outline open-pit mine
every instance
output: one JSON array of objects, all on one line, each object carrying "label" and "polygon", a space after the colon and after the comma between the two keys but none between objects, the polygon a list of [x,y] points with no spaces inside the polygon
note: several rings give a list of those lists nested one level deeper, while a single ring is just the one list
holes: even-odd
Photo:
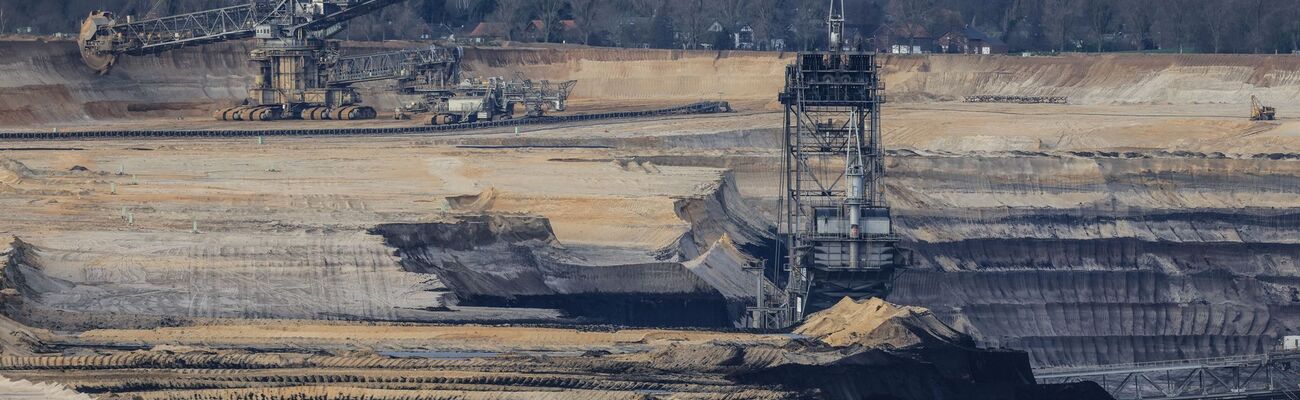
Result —
[{"label": "open-pit mine", "polygon": [[[1264,358],[1272,394],[1300,388],[1282,339],[1300,334],[1300,118],[1300,59],[1290,55],[1068,55],[1056,56],[890,55],[849,51],[790,53],[616,49],[565,45],[441,48],[418,43],[311,42],[311,21],[304,39],[207,40],[201,47],[122,40],[135,28],[100,13],[87,21],[80,40],[0,39],[0,399],[1107,399],[1155,389],[1086,377],[1115,365],[1176,371],[1187,360]],[[301,56],[281,52],[289,41],[425,66],[429,75],[344,69],[360,59],[338,58],[320,79],[288,83],[276,72]],[[1137,377],[1164,388],[1193,381],[1160,372]],[[1251,118],[1254,101],[1277,107],[1277,118]],[[450,76],[513,78],[457,81]],[[345,8],[320,20],[349,17]]]}]

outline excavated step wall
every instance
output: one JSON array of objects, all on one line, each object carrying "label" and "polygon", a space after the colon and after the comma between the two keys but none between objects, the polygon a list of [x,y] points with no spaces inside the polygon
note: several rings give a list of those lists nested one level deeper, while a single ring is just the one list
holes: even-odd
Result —
[{"label": "excavated step wall", "polygon": [[98,76],[82,62],[75,41],[0,41],[0,126],[26,126],[50,123],[79,123],[126,118],[173,117],[209,117],[218,106],[245,97],[247,85],[251,78],[246,45],[240,43],[212,45],[201,50],[191,49],[170,52],[157,56],[125,57],[110,75]]},{"label": "excavated step wall", "polygon": [[406,271],[436,275],[456,296],[455,302],[463,306],[560,309],[567,315],[593,322],[643,326],[690,326],[731,327],[735,315],[744,305],[737,302],[729,303],[723,293],[682,263],[668,262],[616,265],[582,265],[565,251],[556,239],[547,220],[540,216],[463,216],[453,222],[388,224],[377,226],[371,233],[383,237],[384,242],[395,249]]},{"label": "excavated step wall", "polygon": [[[1068,96],[1072,103],[1095,104],[1136,103],[1150,104],[1247,103],[1252,93],[1274,105],[1300,104],[1300,59],[1287,56],[1247,55],[1123,55],[1040,57],[931,55],[925,56],[882,56],[888,97],[895,102],[951,101],[975,94]],[[24,127],[52,123],[87,123],[134,118],[207,118],[215,108],[244,99],[252,71],[247,59],[251,42],[226,43],[179,50],[154,56],[124,57],[108,76],[96,75],[82,64],[74,41],[0,41],[0,127]],[[776,94],[782,89],[784,67],[792,61],[793,53],[721,52],[588,48],[543,49],[525,48],[467,48],[464,67],[470,74],[511,77],[517,72],[536,79],[579,80],[573,98],[597,101],[634,102],[681,102],[720,98],[741,103],[775,105]],[[362,93],[368,104],[387,111],[400,101],[378,83],[363,85]],[[351,42],[344,45],[344,53],[358,54],[427,44],[391,42],[381,44]]]},{"label": "excavated step wall", "polygon": [[916,266],[899,276],[891,301],[925,306],[989,344],[1026,349],[1038,366],[1103,364],[1253,353],[1271,350],[1280,338],[1300,327],[1300,230],[1300,162],[1250,159],[1160,158],[1091,158],[1067,156],[1026,157],[898,157],[891,160],[889,188],[899,217],[897,227],[915,253]]},{"label": "excavated step wall", "polygon": [[[1246,104],[1253,93],[1269,103],[1297,103],[1300,90],[1300,59],[1287,56],[1247,55],[1075,55],[1040,57],[944,55],[907,56],[885,55],[881,57],[888,100],[895,102],[958,101],[969,95],[982,94],[1065,96],[1074,104],[1190,104],[1213,103]],[[773,103],[784,85],[784,67],[792,62],[794,53],[716,52],[664,50],[596,49],[496,49],[467,51],[468,68],[482,74],[509,76],[518,71],[537,78],[580,80],[575,93],[578,98],[621,100],[677,100],[721,97],[733,101],[761,101]]]},{"label": "excavated step wall", "polygon": [[[915,265],[898,276],[890,302],[928,307],[944,320],[986,344],[1027,350],[1036,366],[1069,366],[1237,355],[1272,350],[1280,337],[1300,329],[1300,244],[1300,161],[1268,158],[1220,158],[1195,154],[1135,153],[1116,157],[1062,153],[1018,154],[921,155],[896,150],[887,162],[886,196],[894,207],[897,230],[914,253]],[[766,216],[775,215],[778,176],[770,169],[775,161],[767,154],[724,158],[691,156],[649,157],[655,164],[733,168],[740,192]]]}]

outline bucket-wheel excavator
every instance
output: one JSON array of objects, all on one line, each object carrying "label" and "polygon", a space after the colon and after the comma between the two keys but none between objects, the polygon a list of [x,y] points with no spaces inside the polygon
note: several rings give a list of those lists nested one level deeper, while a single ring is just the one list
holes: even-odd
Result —
[{"label": "bucket-wheel excavator", "polygon": [[244,105],[216,111],[216,119],[228,121],[263,121],[300,118],[342,120],[375,118],[374,108],[361,105],[361,97],[349,84],[368,80],[391,79],[396,75],[414,73],[404,69],[413,62],[427,66],[435,64],[451,69],[458,60],[437,49],[388,53],[354,58],[339,57],[339,42],[330,39],[343,29],[347,21],[404,0],[250,0],[248,4],[180,15],[132,21],[130,17],[122,21],[109,12],[94,12],[84,21],[79,38],[80,50],[86,64],[102,74],[107,74],[119,57],[157,54],[180,48],[251,38],[257,40],[250,58],[258,69]]}]

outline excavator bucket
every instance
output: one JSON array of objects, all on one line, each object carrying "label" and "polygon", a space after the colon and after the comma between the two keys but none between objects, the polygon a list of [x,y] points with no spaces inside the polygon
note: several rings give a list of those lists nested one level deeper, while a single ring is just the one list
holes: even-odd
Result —
[{"label": "excavator bucket", "polygon": [[78,44],[84,63],[101,75],[107,74],[116,62],[118,56],[100,47],[112,38],[102,37],[99,31],[101,26],[114,24],[114,17],[112,13],[101,11],[95,11],[83,22],[78,39]]}]

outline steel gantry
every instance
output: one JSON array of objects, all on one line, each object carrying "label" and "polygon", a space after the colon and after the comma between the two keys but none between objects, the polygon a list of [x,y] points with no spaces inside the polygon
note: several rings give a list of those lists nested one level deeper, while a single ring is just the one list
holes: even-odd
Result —
[{"label": "steel gantry", "polygon": [[1038,382],[1043,384],[1091,381],[1096,382],[1117,399],[1163,399],[1186,400],[1273,399],[1300,400],[1300,352],[1291,351],[1277,353],[1243,356],[1114,365],[1074,368],[1044,369],[1035,371]]},{"label": "steel gantry", "polygon": [[[787,273],[784,308],[786,325],[802,320],[805,314],[827,308],[846,296],[855,299],[884,296],[888,292],[894,271],[899,262],[890,209],[885,199],[882,184],[884,168],[880,129],[880,107],[886,102],[875,52],[847,51],[843,33],[844,22],[842,1],[832,1],[828,19],[830,51],[800,52],[786,71],[786,85],[779,98],[785,109],[783,144],[782,211],[778,224],[786,239],[787,257],[784,268]],[[755,309],[766,309],[769,305],[761,304]]]},{"label": "steel gantry", "polygon": [[425,48],[400,50],[361,55],[340,57],[332,62],[326,72],[326,81],[333,86],[344,86],[358,83],[383,80],[418,81],[422,84],[445,86],[455,83],[459,76],[458,69],[460,57],[460,49],[445,48],[436,45]]}]

